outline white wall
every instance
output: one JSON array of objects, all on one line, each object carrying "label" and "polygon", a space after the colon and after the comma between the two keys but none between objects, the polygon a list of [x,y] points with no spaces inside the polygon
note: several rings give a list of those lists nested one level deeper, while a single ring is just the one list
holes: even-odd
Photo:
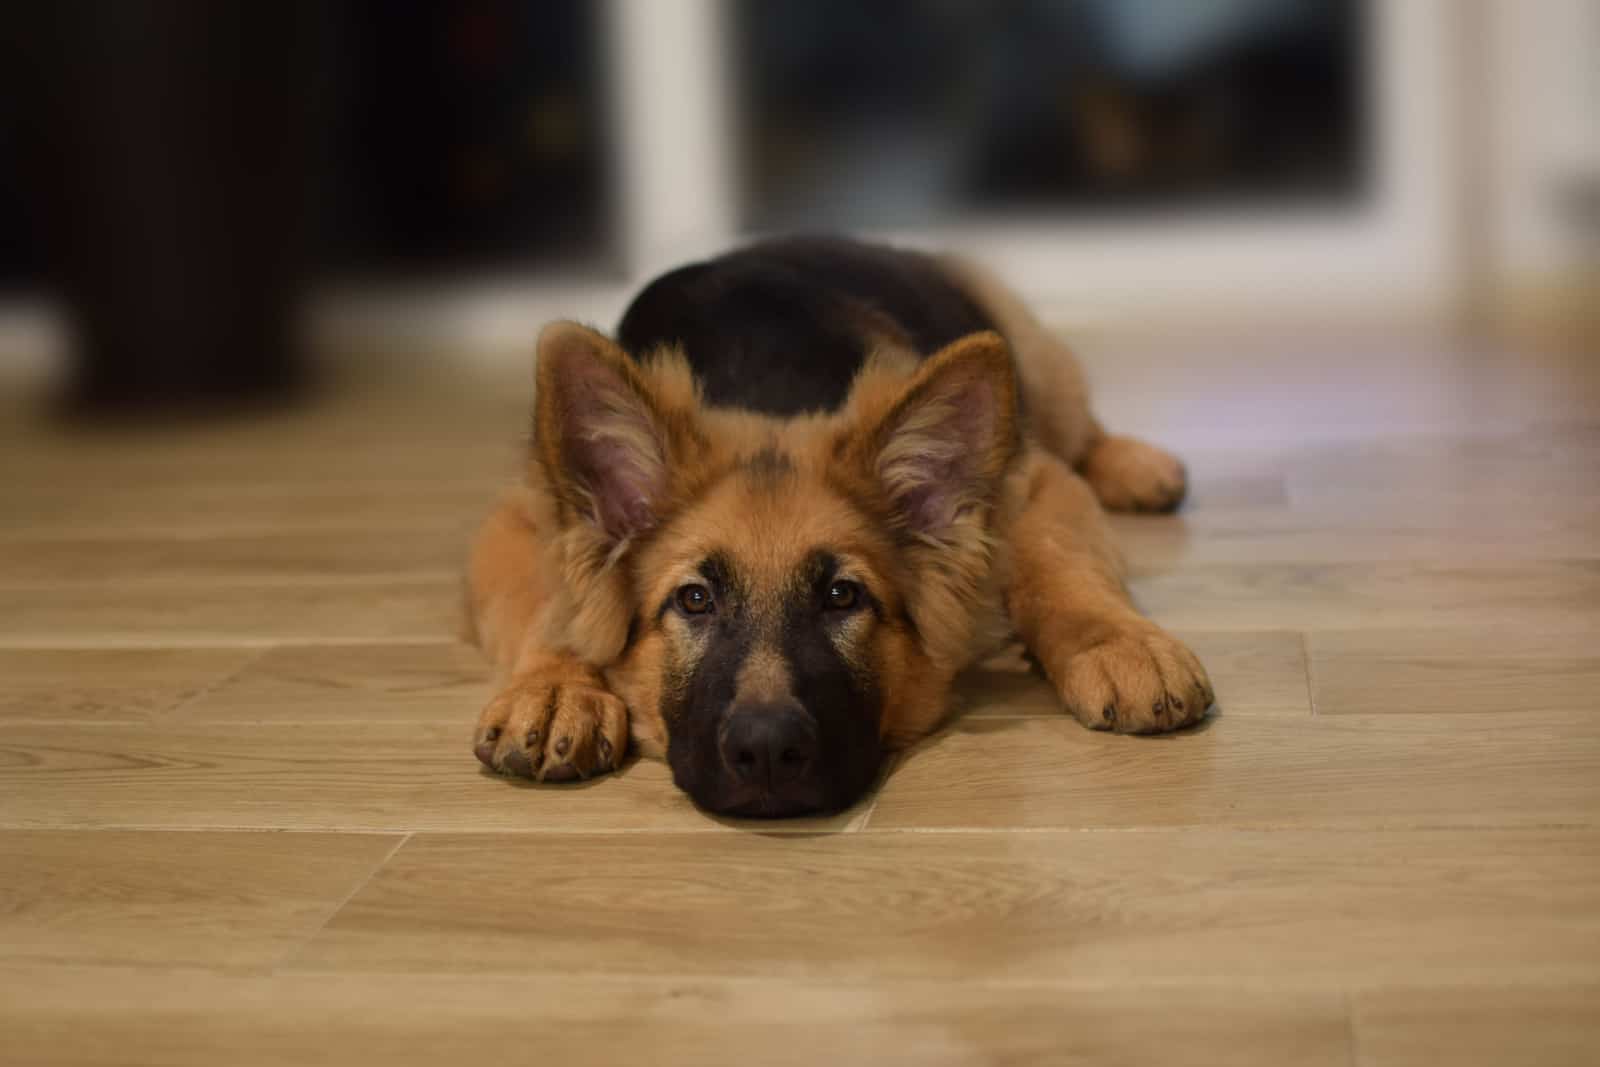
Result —
[{"label": "white wall", "polygon": [[1489,121],[1489,245],[1499,285],[1511,290],[1546,284],[1580,267],[1593,250],[1562,208],[1561,191],[1583,181],[1600,190],[1600,0],[1489,0],[1487,25],[1493,107]]}]

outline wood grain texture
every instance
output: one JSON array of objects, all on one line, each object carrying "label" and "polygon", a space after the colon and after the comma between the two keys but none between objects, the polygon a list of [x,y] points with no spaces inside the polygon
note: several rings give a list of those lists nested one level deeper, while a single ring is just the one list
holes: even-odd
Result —
[{"label": "wood grain texture", "polygon": [[1588,501],[1561,505],[1553,518],[1549,508],[1531,507],[1528,501],[1494,501],[1466,494],[1443,500],[1397,489],[1389,494],[1352,493],[1349,500],[1318,499],[1289,509],[1208,510],[1198,506],[1175,522],[1143,516],[1115,516],[1112,523],[1120,546],[1135,573],[1142,575],[1202,564],[1335,564],[1344,563],[1495,564],[1600,558],[1600,511],[1576,514]]},{"label": "wood grain texture", "polygon": [[168,425],[77,427],[43,421],[5,427],[13,432],[0,451],[0,477],[10,489],[26,493],[74,487],[94,491],[140,484],[210,491],[299,487],[323,490],[357,487],[401,491],[409,485],[477,485],[514,476],[524,454],[518,436],[526,431],[526,388],[484,390],[464,382],[422,385],[415,374],[405,374],[387,398],[378,396],[371,381],[346,390],[330,389],[307,406],[270,415],[213,421],[183,421]]},{"label": "wood grain texture", "polygon": [[6,540],[0,556],[0,586],[30,588],[61,586],[186,586],[205,583],[296,582],[434,578],[446,582],[459,576],[471,525],[463,522],[452,528],[423,529],[374,527],[355,531],[339,531],[207,534],[184,537],[119,534],[80,539],[38,538]]},{"label": "wood grain texture", "polygon": [[0,649],[0,723],[63,723],[77,721],[124,722],[149,721],[173,709],[237,671],[259,653],[248,649],[161,648],[124,650],[86,649]]},{"label": "wood grain texture", "polygon": [[61,586],[44,589],[0,588],[0,648],[85,647],[256,646],[282,642],[379,642],[401,640],[436,642],[455,639],[461,629],[459,579],[430,578],[357,582],[312,582],[144,586]]},{"label": "wood grain texture", "polygon": [[[739,821],[709,819],[672,785],[670,772],[663,762],[636,759],[614,775],[569,785],[537,785],[484,772],[470,750],[477,705],[462,704],[457,722],[362,719],[324,723],[294,719],[264,724],[209,722],[185,716],[159,727],[81,725],[70,730],[33,725],[0,728],[0,826],[30,828],[263,829],[401,831],[420,829],[526,831],[663,830],[713,832],[742,825]],[[835,815],[763,825],[787,833],[844,828],[861,821],[871,796],[855,809]]]},{"label": "wood grain texture", "polygon": [[939,979],[955,982],[1034,980],[1143,984],[1167,981],[1239,981],[1293,975],[1298,985],[1337,988],[1375,974],[1395,982],[1510,980],[1510,975],[1589,978],[1600,950],[1599,832],[1585,831],[1241,832],[1194,830],[1182,833],[940,834],[777,836],[528,835],[414,836],[289,965],[339,971],[740,976],[805,980]]},{"label": "wood grain texture", "polygon": [[1156,738],[1132,738],[1091,731],[1067,719],[964,720],[909,753],[885,785],[867,829],[943,828],[1346,827],[1370,829],[1443,826],[1596,825],[1600,819],[1600,718],[1588,712],[1570,715],[1470,716],[1455,718],[1421,715],[1317,717],[1298,721],[1221,715],[1193,730]]},{"label": "wood grain texture", "polygon": [[1312,634],[1309,640],[1316,705],[1319,714],[1375,714],[1399,712],[1511,714],[1546,712],[1584,714],[1600,704],[1600,631],[1591,625],[1564,630],[1538,632],[1524,629],[1477,628],[1468,630],[1379,630]]},{"label": "wood grain texture", "polygon": [[455,530],[474,523],[490,506],[505,480],[484,479],[428,480],[384,484],[367,481],[322,486],[297,482],[263,484],[255,479],[204,485],[135,479],[132,484],[97,486],[87,494],[80,484],[7,488],[6,508],[0,511],[0,545],[46,538],[68,543],[100,539],[115,533],[136,538],[218,536],[258,536],[265,532],[323,532],[439,529]]},{"label": "wood grain texture", "polygon": [[1374,1067],[1433,1067],[1443,1062],[1458,1067],[1498,1067],[1509,1064],[1525,1064],[1543,1067],[1588,1067],[1600,1058],[1600,985],[1596,971],[1585,980],[1571,985],[1545,985],[1363,990],[1351,996],[1353,1035],[1363,1065]]},{"label": "wood grain texture", "polygon": [[53,831],[0,831],[0,961],[126,963],[234,967],[276,964],[307,938],[371,875],[402,839],[398,836],[350,834],[177,834],[98,832],[90,835]]},{"label": "wood grain texture", "polygon": [[[256,1064],[302,1065],[496,1063],[541,1051],[567,1065],[755,1063],[764,1065],[869,1064],[938,1067],[993,1063],[1139,1067],[1156,1061],[1181,1067],[1256,1062],[1314,1067],[1348,1067],[1349,1037],[1342,997],[1326,993],[1179,986],[1155,994],[1116,989],[928,983],[847,986],[765,981],[729,982],[688,978],[613,980],[574,976],[281,975],[269,978],[178,972],[128,974],[114,969],[8,969],[0,965],[0,1032],[23,1036],[32,1064],[121,1066],[131,1060],[175,1065]],[[1183,1010],[1151,1010],[1155,996]]]},{"label": "wood grain texture", "polygon": [[1600,604],[1600,561],[1554,560],[1535,563],[1449,566],[1429,563],[1369,563],[1205,565],[1136,577],[1132,584],[1136,600],[1153,617],[1172,629],[1332,629],[1473,627],[1490,617],[1503,626],[1536,629],[1593,629]]},{"label": "wood grain texture", "polygon": [[290,722],[321,723],[363,721],[392,724],[408,721],[428,721],[457,726],[469,721],[494,693],[490,668],[481,650],[461,643],[403,645],[293,645],[267,649],[225,681],[185,707],[185,718],[210,722]]}]

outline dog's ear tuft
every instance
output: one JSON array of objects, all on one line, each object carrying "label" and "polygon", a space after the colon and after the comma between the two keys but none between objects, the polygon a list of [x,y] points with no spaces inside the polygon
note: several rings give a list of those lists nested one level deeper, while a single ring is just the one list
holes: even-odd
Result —
[{"label": "dog's ear tuft", "polygon": [[667,494],[672,456],[667,424],[645,377],[618,345],[600,333],[572,322],[555,322],[545,328],[539,336],[535,418],[535,449],[548,481],[558,496],[613,543],[624,542],[658,523]]},{"label": "dog's ear tuft", "polygon": [[996,499],[1004,472],[1019,448],[1015,370],[1005,340],[991,331],[961,337],[925,361],[902,395],[872,429],[866,440],[874,474],[893,502],[898,520],[912,532],[937,538],[963,515]]}]

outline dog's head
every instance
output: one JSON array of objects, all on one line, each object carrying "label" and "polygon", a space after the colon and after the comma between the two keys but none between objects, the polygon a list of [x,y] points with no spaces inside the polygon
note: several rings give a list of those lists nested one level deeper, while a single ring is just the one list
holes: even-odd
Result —
[{"label": "dog's head", "polygon": [[634,739],[646,750],[664,751],[678,785],[708,811],[772,817],[843,808],[871,785],[885,748],[924,733],[942,713],[950,680],[971,653],[975,627],[990,604],[994,514],[1002,483],[1019,447],[1014,372],[1005,344],[994,334],[974,334],[921,361],[888,351],[867,363],[840,412],[783,421],[701,406],[687,364],[671,351],[635,363],[604,335],[564,322],[548,328],[540,339],[533,471],[551,509],[564,581],[550,636],[598,664],[631,712]]}]

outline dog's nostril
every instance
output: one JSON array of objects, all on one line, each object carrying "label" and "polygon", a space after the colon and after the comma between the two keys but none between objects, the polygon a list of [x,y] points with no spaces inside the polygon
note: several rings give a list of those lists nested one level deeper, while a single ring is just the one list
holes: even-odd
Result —
[{"label": "dog's nostril", "polygon": [[724,766],[737,779],[743,782],[775,789],[797,782],[808,773],[813,763],[817,746],[815,722],[797,704],[792,702],[767,705],[744,705],[732,710],[720,728],[718,742]]}]

